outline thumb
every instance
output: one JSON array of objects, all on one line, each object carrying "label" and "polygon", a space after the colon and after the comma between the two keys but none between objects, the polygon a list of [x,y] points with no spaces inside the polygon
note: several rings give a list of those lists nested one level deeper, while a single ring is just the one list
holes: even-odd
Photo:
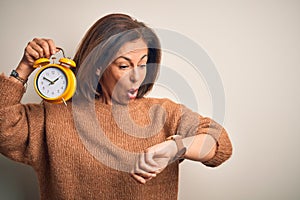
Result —
[{"label": "thumb", "polygon": [[153,167],[158,167],[158,163],[154,160],[155,154],[156,153],[155,148],[149,148],[145,150],[145,154],[144,156],[145,162]]}]

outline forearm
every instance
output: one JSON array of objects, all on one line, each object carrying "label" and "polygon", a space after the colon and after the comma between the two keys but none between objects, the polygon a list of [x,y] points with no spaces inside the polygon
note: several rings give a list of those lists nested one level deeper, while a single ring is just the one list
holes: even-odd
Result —
[{"label": "forearm", "polygon": [[[15,70],[16,70],[19,75],[20,78],[24,80],[27,80],[32,72],[34,71],[34,68],[30,65],[26,63],[23,61],[21,61],[18,66],[17,66]],[[11,80],[18,83],[22,83],[20,81],[12,77],[10,77]]]},{"label": "forearm", "polygon": [[185,159],[193,160],[195,161],[204,162],[209,160],[213,158],[215,154],[217,149],[217,145],[215,139],[211,136],[207,134],[200,134],[198,135],[185,138],[182,140],[184,145],[187,149],[187,151],[184,156]]},{"label": "forearm", "polygon": [[45,120],[44,122],[45,116],[44,105],[40,104],[28,104],[24,105],[20,103],[20,101],[24,93],[24,88],[22,84],[17,80],[17,82],[13,82],[14,78],[9,78],[3,75],[0,75],[0,153],[9,158],[16,161],[21,162],[28,164],[32,159],[37,158],[39,153],[43,147],[44,134],[45,126],[44,128]]},{"label": "forearm", "polygon": [[[2,74],[0,77],[0,152],[9,157],[10,152],[16,151],[14,145],[19,146],[25,146],[18,144],[26,143],[27,137],[20,138],[21,134],[27,131],[28,126],[26,122],[26,115],[24,107],[20,103],[22,97],[24,93],[24,88],[21,82],[14,78],[13,77],[9,78]],[[12,149],[14,151],[9,151]]]},{"label": "forearm", "polygon": [[[226,130],[219,125],[215,122],[211,120],[210,128],[202,131],[200,130],[198,135],[186,139],[189,151],[186,156],[190,159],[195,160],[201,161],[204,165],[212,167],[218,166],[230,158],[232,154],[232,145]],[[201,137],[205,137],[205,140],[202,140]],[[198,157],[196,156],[201,155]]]}]

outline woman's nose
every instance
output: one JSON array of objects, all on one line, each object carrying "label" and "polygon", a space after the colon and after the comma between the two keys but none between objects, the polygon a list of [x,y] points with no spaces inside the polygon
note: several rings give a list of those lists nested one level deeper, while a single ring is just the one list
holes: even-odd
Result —
[{"label": "woman's nose", "polygon": [[130,73],[130,81],[134,83],[138,81],[139,79],[139,75],[137,67],[136,67],[132,69]]}]

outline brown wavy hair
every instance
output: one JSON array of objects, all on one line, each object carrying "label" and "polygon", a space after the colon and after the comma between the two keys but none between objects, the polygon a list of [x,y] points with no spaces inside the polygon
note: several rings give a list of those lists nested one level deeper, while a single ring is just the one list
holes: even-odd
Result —
[{"label": "brown wavy hair", "polygon": [[[138,90],[137,98],[141,98],[152,89],[153,85],[157,78],[159,71],[161,59],[161,51],[159,39],[152,29],[148,27],[143,23],[138,21],[127,15],[123,14],[109,14],[95,22],[87,32],[81,42],[73,59],[77,65],[75,73],[77,80],[77,89],[76,94],[82,95],[88,99],[91,100],[102,95],[102,89],[99,81],[102,75],[105,70],[115,58],[116,55],[120,48],[127,42],[133,41],[141,38],[147,45],[148,49],[147,71],[145,79]],[[100,74],[96,74],[97,70]]]}]

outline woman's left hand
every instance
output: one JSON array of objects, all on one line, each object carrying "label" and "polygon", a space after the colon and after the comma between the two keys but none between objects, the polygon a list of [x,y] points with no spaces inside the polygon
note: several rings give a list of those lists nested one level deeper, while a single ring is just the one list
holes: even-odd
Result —
[{"label": "woman's left hand", "polygon": [[138,160],[137,159],[134,169],[130,172],[134,179],[135,179],[139,182],[144,184],[148,181],[150,180],[165,169],[170,162],[172,161],[175,156],[177,152],[177,147],[175,141],[171,140],[169,140],[162,143],[160,143],[149,148],[145,150],[145,152],[140,154]]}]

